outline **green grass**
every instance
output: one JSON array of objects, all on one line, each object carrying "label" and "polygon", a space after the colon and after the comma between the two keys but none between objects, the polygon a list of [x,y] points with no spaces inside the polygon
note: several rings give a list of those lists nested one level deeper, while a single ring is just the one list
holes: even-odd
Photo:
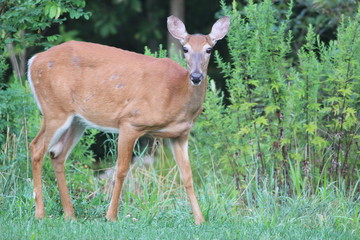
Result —
[{"label": "green grass", "polygon": [[[237,189],[235,181],[231,176],[223,175],[220,170],[205,171],[201,166],[201,159],[193,157],[193,173],[199,202],[207,222],[199,227],[194,224],[189,201],[179,178],[179,174],[174,162],[164,148],[160,147],[156,166],[145,167],[137,163],[133,165],[124,185],[118,222],[106,222],[104,217],[109,203],[110,191],[104,191],[107,182],[97,178],[87,165],[75,160],[70,158],[67,165],[67,178],[77,219],[77,221],[63,221],[62,209],[51,162],[47,158],[44,163],[43,188],[47,218],[40,220],[34,219],[34,205],[30,163],[23,161],[21,155],[1,165],[0,178],[0,240],[5,239],[134,239],[292,239],[340,239],[360,239],[360,229],[359,180],[351,190],[338,182],[331,182],[311,193],[303,188],[296,192],[293,185],[288,185],[289,189],[279,189],[272,178],[251,174],[241,181],[241,190]],[[300,177],[294,174],[293,178]]]},{"label": "green grass", "polygon": [[[171,185],[164,177],[154,174],[153,170],[140,169],[134,169],[125,186],[118,221],[114,223],[105,221],[104,216],[108,203],[106,194],[97,194],[92,198],[86,198],[87,193],[79,196],[72,192],[75,210],[78,217],[77,221],[67,221],[63,220],[58,194],[53,195],[53,185],[44,184],[47,218],[43,220],[35,220],[33,216],[34,212],[34,205],[31,194],[32,190],[31,181],[24,179],[14,180],[11,188],[17,192],[13,195],[1,195],[0,202],[0,239],[156,239],[302,239],[360,239],[360,230],[359,203],[357,198],[349,194],[332,184],[328,188],[319,190],[317,195],[305,195],[293,197],[281,195],[265,184],[261,185],[252,181],[241,194],[233,189],[234,183],[225,184],[219,178],[207,176],[203,178],[197,189],[200,204],[207,222],[200,226],[194,225],[189,202],[181,185],[175,180]],[[174,173],[166,179],[176,177],[176,171],[169,171]],[[131,181],[136,178],[138,185]]]},{"label": "green grass", "polygon": [[58,219],[47,219],[42,221],[28,220],[8,221],[5,219],[1,219],[2,239],[359,239],[359,235],[355,235],[353,231],[347,230],[339,231],[329,226],[318,228],[296,224],[290,221],[285,224],[278,223],[270,225],[266,223],[259,223],[245,218],[239,221],[216,221],[207,223],[201,226],[196,226],[187,219],[177,217],[171,220],[156,220],[149,224],[140,220],[136,223],[131,220],[124,220],[114,223],[108,223],[101,221],[86,221],[68,222]]},{"label": "green grass", "polygon": [[[280,207],[276,217],[271,215],[263,214],[259,216],[247,216],[245,215],[231,216],[227,219],[220,220],[215,218],[200,226],[195,226],[190,215],[181,213],[175,214],[167,213],[163,213],[165,216],[154,219],[150,222],[140,217],[137,221],[133,221],[132,218],[122,218],[117,222],[113,223],[107,222],[101,219],[93,220],[89,220],[79,219],[75,222],[65,221],[60,218],[48,218],[40,221],[27,217],[23,219],[2,218],[0,221],[2,239],[359,239],[360,235],[355,229],[350,227],[349,220],[344,216],[324,216],[320,213],[316,211],[316,205],[308,206],[304,206],[304,208],[309,208],[311,213],[307,212],[301,212],[301,208],[291,205]],[[268,211],[265,209],[257,209],[256,211]]]}]

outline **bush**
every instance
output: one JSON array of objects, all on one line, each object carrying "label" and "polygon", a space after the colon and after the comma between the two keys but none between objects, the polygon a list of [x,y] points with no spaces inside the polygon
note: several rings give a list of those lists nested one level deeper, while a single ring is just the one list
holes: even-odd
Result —
[{"label": "bush", "polygon": [[[238,11],[235,0],[231,10],[223,4],[223,13],[231,17],[231,27],[227,36],[229,52],[232,60],[225,62],[217,51],[215,59],[225,78],[227,89],[226,95],[215,87],[215,83],[211,80],[207,98],[204,104],[205,110],[198,120],[194,132],[194,141],[196,145],[196,154],[200,154],[206,165],[232,176],[237,184],[238,189],[242,189],[242,179],[249,179],[255,174],[260,179],[273,179],[275,186],[292,193],[298,194],[317,191],[319,185],[326,185],[328,181],[345,181],[348,187],[357,183],[359,163],[355,160],[359,157],[358,143],[359,139],[359,114],[360,52],[360,12],[353,18],[343,18],[337,33],[337,40],[326,44],[322,42],[309,25],[305,43],[298,52],[292,52],[292,33],[288,29],[291,13],[291,4],[285,20],[279,21],[276,17],[278,13],[270,0],[255,5],[251,0],[242,12]],[[295,54],[296,58],[289,58]]]}]

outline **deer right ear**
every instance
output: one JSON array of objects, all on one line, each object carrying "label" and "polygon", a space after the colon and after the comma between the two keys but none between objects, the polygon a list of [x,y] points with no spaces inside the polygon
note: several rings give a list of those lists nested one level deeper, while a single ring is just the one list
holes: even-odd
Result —
[{"label": "deer right ear", "polygon": [[213,25],[210,35],[209,33],[209,36],[213,42],[214,46],[216,42],[221,39],[224,38],[227,33],[229,29],[230,23],[230,18],[229,16],[225,16],[221,18]]},{"label": "deer right ear", "polygon": [[167,19],[167,24],[168,30],[174,38],[179,39],[182,45],[185,41],[188,35],[184,23],[178,18],[174,16],[169,16]]}]

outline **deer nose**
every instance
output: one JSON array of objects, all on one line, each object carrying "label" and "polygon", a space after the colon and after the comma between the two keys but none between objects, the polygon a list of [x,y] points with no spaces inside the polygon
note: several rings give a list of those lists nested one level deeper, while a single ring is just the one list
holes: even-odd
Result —
[{"label": "deer nose", "polygon": [[190,79],[194,85],[199,85],[201,81],[202,81],[204,77],[203,74],[202,74],[198,72],[194,72],[190,74]]}]

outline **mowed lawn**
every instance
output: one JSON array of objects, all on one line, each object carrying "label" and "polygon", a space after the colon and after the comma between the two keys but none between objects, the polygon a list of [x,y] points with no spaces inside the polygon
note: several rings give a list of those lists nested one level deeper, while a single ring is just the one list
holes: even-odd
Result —
[{"label": "mowed lawn", "polygon": [[[113,223],[91,220],[89,221],[79,220],[75,222],[66,221],[59,219],[46,219],[41,221],[31,220],[19,220],[1,219],[1,239],[302,239],[360,239],[360,236],[355,229],[347,228],[338,229],[330,224],[324,223],[324,226],[312,225],[310,219],[308,223],[299,223],[299,220],[288,218],[273,222],[268,222],[265,218],[261,223],[260,219],[251,219],[245,218],[231,219],[223,221],[212,221],[199,226],[194,225],[190,220],[175,216],[173,219],[163,219],[155,220],[150,223],[141,221],[134,222],[130,219],[123,220]],[[319,216],[313,216],[321,221]]]},{"label": "mowed lawn", "polygon": [[[143,210],[134,208],[135,203],[130,203],[126,210],[135,214],[126,214],[122,206],[119,212],[119,218],[117,222],[106,222],[101,213],[106,210],[106,206],[90,206],[94,203],[83,204],[82,208],[89,209],[75,221],[66,221],[62,219],[60,206],[58,206],[57,216],[51,215],[42,220],[35,220],[33,216],[34,207],[17,205],[14,203],[5,208],[6,203],[1,205],[0,232],[0,239],[48,239],[52,240],[59,239],[252,239],[302,239],[340,239],[360,239],[359,220],[359,206],[357,202],[347,201],[340,197],[332,195],[322,199],[320,197],[276,198],[260,192],[256,201],[251,206],[235,208],[230,201],[209,204],[201,200],[207,222],[200,226],[194,225],[189,203],[184,198],[182,203],[176,202],[172,207],[163,208],[161,203],[148,209]],[[74,211],[79,211],[76,206]]]}]

